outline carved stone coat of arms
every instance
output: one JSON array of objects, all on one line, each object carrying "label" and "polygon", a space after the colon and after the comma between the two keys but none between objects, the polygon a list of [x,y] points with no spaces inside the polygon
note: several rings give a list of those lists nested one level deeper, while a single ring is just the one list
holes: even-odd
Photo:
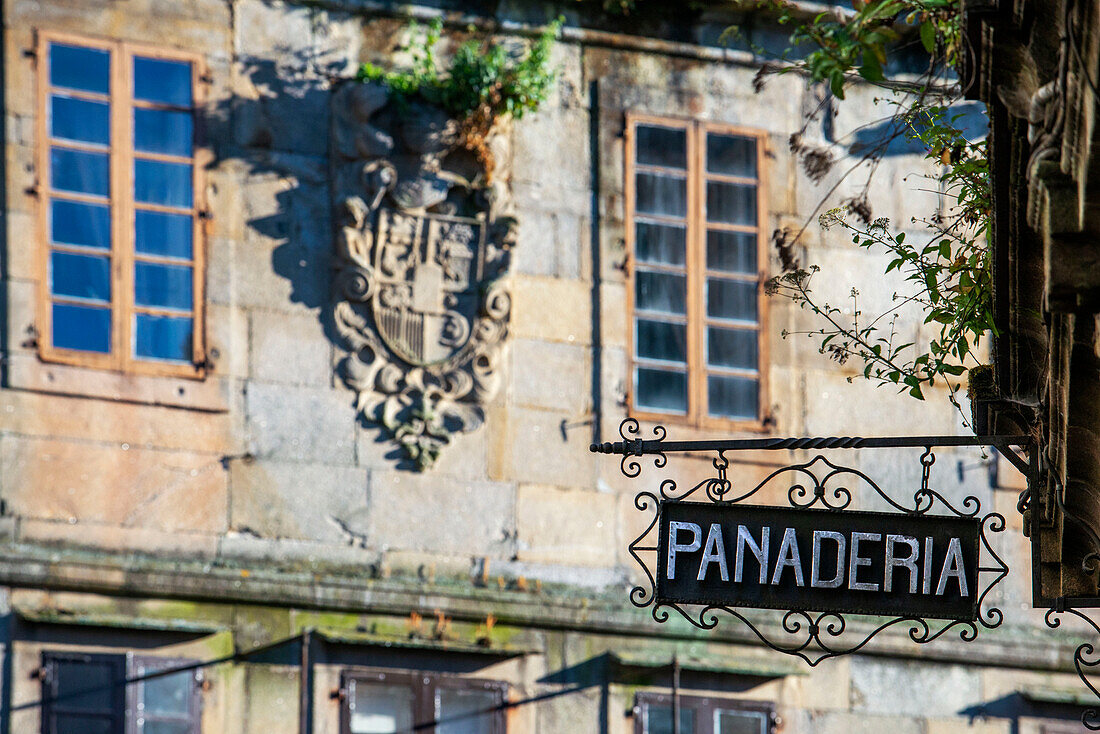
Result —
[{"label": "carved stone coat of arms", "polygon": [[497,390],[511,303],[505,281],[515,237],[515,219],[509,214],[510,198],[505,184],[488,182],[484,166],[459,144],[458,124],[441,109],[425,102],[391,103],[383,85],[348,82],[334,94],[334,188],[341,209],[334,316],[336,329],[350,352],[342,365],[342,379],[358,393],[358,409],[366,421],[379,424],[420,470],[430,467],[455,433],[474,431],[484,420],[484,407]]}]

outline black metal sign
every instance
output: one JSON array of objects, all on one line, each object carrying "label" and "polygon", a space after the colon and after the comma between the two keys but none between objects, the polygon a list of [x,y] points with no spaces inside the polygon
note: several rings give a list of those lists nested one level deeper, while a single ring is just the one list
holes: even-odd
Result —
[{"label": "black metal sign", "polygon": [[977,621],[978,572],[980,520],[970,517],[825,510],[665,501],[659,507],[656,600],[659,604],[694,604],[943,619]]}]

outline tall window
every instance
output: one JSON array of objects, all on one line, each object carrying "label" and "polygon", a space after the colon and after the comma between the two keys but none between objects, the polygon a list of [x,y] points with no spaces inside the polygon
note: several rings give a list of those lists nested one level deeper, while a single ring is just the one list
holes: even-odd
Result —
[{"label": "tall window", "polygon": [[61,653],[48,652],[43,655],[42,734],[201,734],[201,675],[191,661],[128,655]]},{"label": "tall window", "polygon": [[507,685],[500,682],[470,679],[426,673],[364,672],[345,673],[343,689],[346,703],[343,713],[341,730],[343,734],[402,734],[406,732],[425,732],[437,734],[506,734],[504,707]]},{"label": "tall window", "polygon": [[627,225],[632,293],[632,341],[631,410],[635,415],[663,420],[678,416],[696,425],[760,424],[764,397],[761,252],[765,217],[761,178],[763,138],[753,133],[720,125],[630,115],[627,125]]},{"label": "tall window", "polygon": [[39,46],[39,157],[42,246],[39,344],[43,359],[127,371],[196,376],[201,358],[202,251],[197,202],[198,168],[195,164],[195,97],[199,61],[194,57],[135,48],[123,43],[98,42],[44,34]]},{"label": "tall window", "polygon": [[[679,696],[679,734],[773,734],[779,722],[771,704],[706,697]],[[673,702],[671,696],[657,694],[639,693],[634,710],[636,734],[673,734]]]}]

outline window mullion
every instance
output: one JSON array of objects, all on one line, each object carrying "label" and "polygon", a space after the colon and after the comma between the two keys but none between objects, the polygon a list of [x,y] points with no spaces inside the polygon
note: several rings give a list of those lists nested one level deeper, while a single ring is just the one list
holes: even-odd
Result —
[{"label": "window mullion", "polygon": [[689,213],[687,238],[688,244],[689,294],[688,312],[689,330],[689,419],[696,424],[701,424],[706,415],[705,393],[706,377],[705,333],[704,329],[705,315],[705,212],[703,172],[703,128],[699,122],[689,125]]},{"label": "window mullion", "polygon": [[118,191],[115,198],[116,226],[115,233],[117,269],[117,309],[118,359],[121,366],[129,370],[133,362],[132,343],[134,284],[133,174],[132,86],[131,72],[132,68],[131,51],[127,45],[121,44],[116,55],[119,59],[114,103],[117,138],[115,161],[115,178],[118,183]]}]

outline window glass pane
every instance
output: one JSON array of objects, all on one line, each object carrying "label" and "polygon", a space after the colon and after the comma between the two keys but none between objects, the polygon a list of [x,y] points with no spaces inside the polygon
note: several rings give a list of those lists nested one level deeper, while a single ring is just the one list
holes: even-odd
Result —
[{"label": "window glass pane", "polygon": [[638,368],[635,373],[635,404],[640,409],[666,412],[687,413],[687,384],[686,373]]},{"label": "window glass pane", "polygon": [[[185,717],[189,714],[194,683],[194,675],[190,670],[174,674],[154,677],[142,681],[142,700],[145,714],[153,716],[162,715]],[[137,675],[144,676],[156,671],[155,670],[139,666]]]},{"label": "window glass pane", "polygon": [[107,249],[110,247],[110,211],[108,206],[55,199],[50,202],[51,242]]},{"label": "window glass pane", "polygon": [[50,291],[53,295],[95,300],[109,302],[111,297],[110,280],[110,258],[105,256],[81,255],[57,251],[50,251]]},{"label": "window glass pane", "polygon": [[140,357],[180,361],[189,361],[192,357],[192,320],[188,318],[167,317],[144,314],[135,314],[135,354]]},{"label": "window glass pane", "polygon": [[110,335],[111,317],[109,309],[88,307],[67,304],[55,303],[52,306],[52,342],[55,347],[60,348],[105,353],[110,352]]},{"label": "window glass pane", "polygon": [[709,181],[706,185],[706,217],[708,221],[728,223],[755,227],[757,223],[756,204],[756,186]]},{"label": "window glass pane", "polygon": [[734,319],[753,322],[757,321],[757,283],[751,282],[729,280],[718,278],[707,278],[707,316],[717,318]]},{"label": "window glass pane", "polygon": [[117,692],[115,688],[114,666],[105,663],[70,661],[55,661],[54,666],[56,700],[52,702],[55,707],[71,710],[75,709],[91,712],[112,713]]},{"label": "window glass pane", "polygon": [[685,257],[686,229],[681,226],[673,226],[651,223],[637,222],[635,232],[635,241],[636,259],[640,262],[676,265],[684,265]]},{"label": "window glass pane", "polygon": [[191,723],[186,721],[153,720],[147,719],[141,724],[140,731],[144,734],[192,734],[193,730]]},{"label": "window glass pane", "polygon": [[681,323],[671,323],[638,319],[637,321],[635,350],[638,357],[685,363],[687,351],[686,346],[686,326]]},{"label": "window glass pane", "polygon": [[715,714],[715,734],[768,734],[768,716],[759,712],[748,712],[717,710]]},{"label": "window glass pane", "polygon": [[635,208],[638,213],[680,217],[685,216],[687,211],[687,198],[686,179],[677,177],[659,174],[639,173],[636,177],[636,199]]},{"label": "window glass pane", "polygon": [[134,163],[134,195],[136,201],[141,202],[188,208],[192,205],[193,190],[191,165],[138,159]]},{"label": "window glass pane", "polygon": [[58,714],[54,718],[56,727],[50,730],[51,734],[115,734],[112,718],[94,718],[86,715]]},{"label": "window glass pane", "polygon": [[[672,734],[673,729],[672,722],[672,706],[662,706],[648,705],[646,709],[646,734]],[[695,734],[695,713],[693,709],[681,707],[679,714],[680,721],[679,734]]]},{"label": "window glass pane", "polygon": [[755,330],[731,329],[708,327],[707,332],[707,364],[714,366],[757,370],[758,362],[758,335]]},{"label": "window glass pane", "polygon": [[757,418],[758,397],[758,381],[747,378],[716,376],[708,376],[708,412],[710,416],[752,420]]},{"label": "window glass pane", "polygon": [[104,50],[79,47],[55,43],[51,43],[49,49],[49,75],[50,85],[106,94],[109,88],[109,76],[110,56],[108,51]]},{"label": "window glass pane", "polygon": [[76,141],[106,145],[110,143],[109,105],[105,103],[67,97],[54,94],[50,98],[50,130],[53,137]]},{"label": "window glass pane", "polygon": [[186,62],[171,61],[135,56],[133,62],[134,94],[135,99],[188,107],[192,105],[191,82],[191,64]]},{"label": "window glass pane", "polygon": [[135,267],[135,303],[139,306],[158,307],[191,310],[193,306],[192,297],[192,269],[188,266],[180,266],[141,262],[136,262]]},{"label": "window glass pane", "polygon": [[456,690],[444,688],[438,691],[438,722],[435,730],[437,734],[487,734],[493,730],[494,711],[497,707],[497,696],[489,691]]},{"label": "window glass pane", "polygon": [[135,248],[138,253],[188,259],[192,258],[192,217],[188,215],[166,213],[143,210],[135,210]]},{"label": "window glass pane", "polygon": [[755,233],[736,232],[716,230],[707,230],[707,268],[717,271],[757,274],[758,241]]},{"label": "window glass pane", "polygon": [[184,156],[190,156],[192,152],[192,114],[188,112],[134,108],[134,145],[136,150],[147,152],[170,154]]},{"label": "window glass pane", "polygon": [[50,177],[52,189],[104,196],[109,195],[109,162],[108,155],[104,153],[95,153],[59,148],[50,149]]},{"label": "window glass pane", "polygon": [[109,309],[80,306],[60,303],[53,303],[51,309],[52,332],[51,337],[53,346],[59,348],[104,353],[108,353],[110,349],[111,314]]},{"label": "window glass pane", "polygon": [[363,683],[356,680],[353,685],[353,696],[350,719],[350,730],[352,734],[390,734],[412,730],[413,692],[408,687]]},{"label": "window glass pane", "polygon": [[685,313],[686,295],[686,276],[664,273],[657,273],[640,271],[635,274],[636,292],[636,308],[640,310],[653,310],[681,314]]},{"label": "window glass pane", "polygon": [[712,173],[756,178],[756,139],[709,133],[707,137],[706,151],[707,157],[707,171]]},{"label": "window glass pane", "polygon": [[636,129],[636,159],[639,164],[664,166],[682,169],[686,168],[686,131],[661,127],[638,125]]}]

